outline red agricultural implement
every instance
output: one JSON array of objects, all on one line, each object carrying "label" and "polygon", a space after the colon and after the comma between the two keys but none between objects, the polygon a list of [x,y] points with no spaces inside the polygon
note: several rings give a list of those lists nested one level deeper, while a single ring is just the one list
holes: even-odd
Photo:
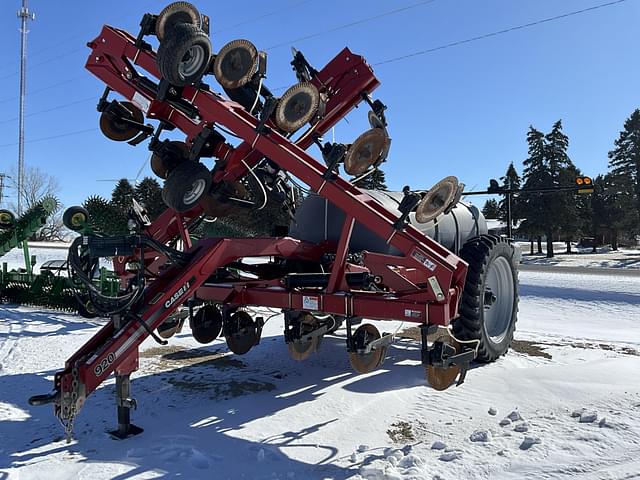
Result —
[{"label": "red agricultural implement", "polygon": [[[353,181],[371,175],[386,158],[390,146],[384,104],[370,96],[380,83],[364,59],[345,48],[321,70],[314,69],[301,52],[295,51],[292,65],[299,82],[278,98],[266,87],[266,54],[244,39],[231,42],[213,55],[208,34],[209,20],[187,2],[175,2],[156,15],[145,13],[137,37],[108,25],[88,45],[91,51],[86,68],[108,86],[98,104],[101,129],[108,138],[137,145],[148,139],[153,173],[164,179],[163,198],[169,208],[151,224],[138,204],[131,210],[130,235],[106,238],[83,230],[89,219],[86,210],[75,206],[65,212],[66,225],[83,233],[71,246],[68,263],[73,280],[89,290],[93,307],[111,320],[71,358],[55,376],[53,393],[30,398],[33,404],[55,403],[55,412],[70,434],[74,418],[88,397],[111,374],[115,373],[120,438],[140,431],[130,423],[130,374],[138,368],[138,346],[150,335],[162,343],[188,316],[195,339],[205,344],[223,335],[231,352],[242,355],[259,342],[263,320],[250,314],[247,307],[264,305],[284,312],[284,337],[292,357],[301,361],[317,350],[321,337],[346,326],[346,347],[353,368],[363,374],[379,367],[393,338],[362,319],[415,322],[422,333],[422,359],[430,385],[439,390],[462,382],[471,360],[491,361],[508,351],[515,326],[517,307],[516,251],[508,240],[487,234],[485,219],[475,208],[460,200],[463,186],[450,176],[428,191],[381,192],[360,190]],[[292,212],[291,229],[267,238],[206,238],[193,242],[190,233],[200,222],[252,208],[257,216],[270,197]],[[323,143],[322,136],[358,104],[368,104],[370,129],[350,144]],[[91,286],[91,273],[101,257],[112,257],[123,286],[117,297],[106,296]],[[301,202],[291,195],[293,176],[312,190]],[[176,129],[186,134],[185,142],[162,140],[162,133]],[[218,94],[205,81],[215,78],[227,95]],[[314,144],[321,151],[321,162],[305,151]],[[144,38],[153,35],[160,41],[157,52]],[[113,91],[125,99],[109,99]]]}]

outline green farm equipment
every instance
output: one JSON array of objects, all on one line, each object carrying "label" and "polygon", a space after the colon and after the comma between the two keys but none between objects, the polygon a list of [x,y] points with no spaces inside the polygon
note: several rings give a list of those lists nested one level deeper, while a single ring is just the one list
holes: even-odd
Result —
[{"label": "green farm equipment", "polygon": [[[52,197],[45,197],[17,219],[9,210],[0,210],[0,257],[17,247],[22,247],[24,253],[25,267],[9,271],[7,263],[3,263],[0,272],[0,297],[5,302],[46,307],[66,311],[77,311],[80,315],[91,318],[97,315],[91,308],[88,295],[83,293],[81,288],[73,284],[67,273],[66,261],[50,262],[52,268],[41,268],[40,274],[34,274],[35,256],[30,255],[27,239],[45,225],[48,217],[58,209],[58,201]],[[94,283],[106,295],[116,295],[119,288],[119,279],[114,273],[103,267],[95,270]]]}]

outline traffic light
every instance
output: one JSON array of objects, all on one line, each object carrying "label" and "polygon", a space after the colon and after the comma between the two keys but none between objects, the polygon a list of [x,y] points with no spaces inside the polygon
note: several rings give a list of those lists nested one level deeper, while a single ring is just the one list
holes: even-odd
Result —
[{"label": "traffic light", "polygon": [[594,187],[593,182],[591,178],[587,176],[580,176],[576,178],[575,182],[578,189],[578,193],[582,194],[593,193],[594,191]]},{"label": "traffic light", "polygon": [[488,190],[487,188],[488,193],[499,193],[501,189],[496,179],[490,179],[489,185]]}]

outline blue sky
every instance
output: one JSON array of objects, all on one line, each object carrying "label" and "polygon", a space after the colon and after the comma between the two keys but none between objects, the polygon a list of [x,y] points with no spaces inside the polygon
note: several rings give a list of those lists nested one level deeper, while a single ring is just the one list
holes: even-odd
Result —
[{"label": "blue sky", "polygon": [[[546,132],[560,118],[570,139],[570,156],[585,174],[594,175],[606,171],[607,155],[626,117],[640,105],[640,66],[637,49],[640,0],[629,0],[617,5],[374,68],[383,85],[374,94],[388,105],[387,115],[393,140],[390,158],[384,166],[390,188],[399,189],[406,184],[425,189],[446,175],[457,175],[469,188],[484,189],[490,177],[500,177],[513,160],[519,171],[526,154],[525,134],[530,124]],[[238,3],[204,0],[192,2],[212,18],[214,51],[233,39],[247,38],[269,53],[268,85],[273,88],[296,83],[290,64],[289,44],[303,51],[312,64],[320,68],[345,46],[366,57],[372,65],[387,59],[595,5],[605,0],[440,0],[306,40],[292,40],[420,2],[416,0],[390,1],[377,0],[327,1],[280,0]],[[143,12],[159,12],[166,2],[111,0],[107,2],[30,0],[37,21],[30,23],[27,84],[26,163],[46,170],[60,179],[60,198],[65,205],[80,204],[89,194],[109,195],[114,184],[97,180],[135,177],[144,163],[143,175],[152,175],[147,165],[148,152],[145,146],[135,148],[108,140],[98,130],[98,115],[94,106],[104,86],[83,68],[89,51],[85,44],[98,34],[104,22],[135,32]],[[0,70],[0,171],[9,172],[17,163],[19,23],[15,16],[20,0],[3,0],[0,6],[0,40],[3,49]],[[336,140],[348,143],[367,128],[365,110],[356,110],[336,127]],[[85,130],[91,131],[50,140],[39,139]],[[281,12],[254,22],[246,22],[277,10]]]}]

